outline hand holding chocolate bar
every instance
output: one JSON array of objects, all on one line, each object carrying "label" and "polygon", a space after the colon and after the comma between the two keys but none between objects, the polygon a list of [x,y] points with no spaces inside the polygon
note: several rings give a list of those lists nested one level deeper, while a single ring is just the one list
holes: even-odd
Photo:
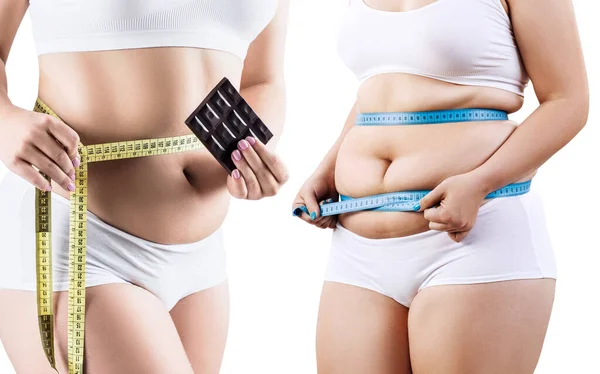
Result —
[{"label": "hand holding chocolate bar", "polygon": [[227,185],[231,195],[237,198],[255,200],[275,195],[279,189],[288,179],[287,169],[278,156],[264,146],[274,136],[271,132],[228,80],[224,77],[185,122],[215,158],[230,174]]}]

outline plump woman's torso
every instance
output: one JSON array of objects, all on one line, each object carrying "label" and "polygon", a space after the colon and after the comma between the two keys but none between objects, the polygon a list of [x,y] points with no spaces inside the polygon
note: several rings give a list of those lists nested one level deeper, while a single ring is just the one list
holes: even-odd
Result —
[{"label": "plump woman's torso", "polygon": [[[362,113],[377,112],[406,112],[469,108],[484,108],[501,110],[511,113],[516,111],[523,105],[523,97],[516,93],[518,88],[510,85],[525,83],[525,76],[507,14],[509,8],[506,0],[490,0],[486,2],[451,2],[444,0],[354,0],[351,15],[343,30],[347,34],[356,38],[364,35],[359,44],[340,43],[340,50],[352,69],[365,80],[360,85],[357,98],[357,110]],[[511,121],[489,121],[484,122],[391,126],[354,126],[345,137],[338,155],[335,174],[336,187],[341,194],[358,197],[398,191],[433,189],[448,177],[468,172],[483,164],[502,145],[518,125]],[[422,213],[406,212],[360,212],[340,216],[340,223],[357,234],[371,238],[384,238],[406,236],[429,230]],[[434,24],[427,30],[428,14],[442,21],[448,15],[437,13],[441,11],[449,12],[460,6],[456,16],[472,11],[471,16],[480,21],[476,26],[461,29],[460,20],[449,18],[446,29]],[[460,77],[476,77],[462,83],[429,78],[434,76],[445,77],[447,72],[461,71]],[[423,75],[399,73],[385,67],[396,62],[410,70],[423,71]],[[466,44],[480,56],[464,56],[460,54]],[[375,30],[361,29],[360,17],[365,17]],[[372,53],[368,57],[384,56],[401,61],[385,61],[375,58],[362,58],[365,52]],[[454,39],[440,39],[436,33],[451,32]],[[400,54],[386,38],[404,45]],[[416,35],[409,34],[409,30],[401,25],[412,25]],[[497,86],[487,82],[505,82],[508,87]],[[397,25],[403,34],[390,34]],[[483,38],[469,38],[478,30]],[[383,74],[370,73],[370,71],[391,71]],[[475,81],[485,75],[487,80]],[[428,7],[438,1],[438,7]],[[387,53],[387,47],[396,53]],[[423,48],[414,50],[416,45]]]},{"label": "plump woman's torso", "polygon": [[[354,126],[345,137],[337,157],[335,176],[337,190],[341,194],[356,197],[410,190],[433,189],[446,178],[473,170],[483,163],[499,148],[518,125],[511,121],[477,122],[405,126]],[[523,100],[519,95],[494,88],[457,85],[418,76],[399,73],[392,73],[371,77],[360,86],[357,98],[357,110],[363,113],[378,112],[427,111],[460,108],[488,108],[514,112],[522,106]],[[385,238],[407,236],[428,230],[428,223],[421,213],[405,212],[361,212],[340,215],[340,224],[359,235],[371,238]],[[523,179],[530,179],[532,175]]]},{"label": "plump woman's torso", "polygon": [[[226,75],[239,89],[243,61],[232,54],[220,51],[192,48],[148,48],[132,50],[50,54],[40,56],[40,73],[39,96],[71,127],[77,131],[83,144],[88,145],[110,142],[174,136],[191,134],[184,121],[219,81]],[[151,241],[170,244],[194,242],[207,237],[221,225],[228,209],[229,197],[226,187],[227,174],[206,149],[183,153],[89,164],[88,209],[106,222],[124,231]],[[54,192],[66,197],[68,193],[55,184]]]}]

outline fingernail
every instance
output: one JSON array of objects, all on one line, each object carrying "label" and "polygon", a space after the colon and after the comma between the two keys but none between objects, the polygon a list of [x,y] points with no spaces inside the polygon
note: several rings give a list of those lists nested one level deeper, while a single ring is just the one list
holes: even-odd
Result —
[{"label": "fingernail", "polygon": [[310,216],[313,221],[317,218],[317,216],[316,212],[311,212]]},{"label": "fingernail", "polygon": [[235,169],[232,173],[233,178],[235,179],[239,179],[241,176],[240,172],[238,171],[240,170]]},{"label": "fingernail", "polygon": [[74,158],[72,162],[73,162],[74,167],[77,168],[80,166],[80,159],[81,158],[77,157],[75,158]]},{"label": "fingernail", "polygon": [[249,148],[249,144],[246,140],[242,139],[238,144],[238,148],[241,150],[245,150]]},{"label": "fingernail", "polygon": [[71,173],[69,176],[72,181],[75,181],[75,173]]},{"label": "fingernail", "polygon": [[67,187],[68,190],[72,192],[75,191],[75,185],[72,183],[70,183]]},{"label": "fingernail", "polygon": [[44,191],[48,192],[52,191],[52,187],[50,184],[48,185],[44,188]]},{"label": "fingernail", "polygon": [[413,210],[416,212],[420,210],[421,208],[420,203],[418,203],[413,206]]},{"label": "fingernail", "polygon": [[250,136],[249,135],[246,139],[251,146],[255,145],[256,141],[256,139],[254,137]]},{"label": "fingernail", "polygon": [[235,150],[232,154],[232,156],[234,160],[239,161],[243,158],[242,157],[241,153],[237,150]]}]

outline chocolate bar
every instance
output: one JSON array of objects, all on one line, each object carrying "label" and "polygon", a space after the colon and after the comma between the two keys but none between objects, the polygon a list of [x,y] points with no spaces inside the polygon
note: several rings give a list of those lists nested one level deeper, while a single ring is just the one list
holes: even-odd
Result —
[{"label": "chocolate bar", "polygon": [[186,124],[230,175],[236,167],[231,158],[231,154],[237,147],[237,143],[248,136],[253,136],[265,144],[274,136],[271,132],[227,78],[223,78],[186,120]]}]

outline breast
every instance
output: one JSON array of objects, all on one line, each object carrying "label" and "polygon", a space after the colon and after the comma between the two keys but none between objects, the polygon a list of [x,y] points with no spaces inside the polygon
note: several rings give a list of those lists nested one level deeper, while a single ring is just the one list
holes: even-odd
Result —
[{"label": "breast", "polygon": [[55,52],[124,49],[148,47],[183,46],[203,48],[231,50],[243,58],[250,42],[254,40],[272,19],[277,9],[277,0],[174,0],[170,1],[154,0],[89,0],[85,1],[69,0],[31,0],[30,11],[34,35],[39,54]]},{"label": "breast", "polygon": [[499,5],[495,6],[493,1],[485,0],[437,0],[441,3],[415,12],[401,13],[379,12],[368,12],[360,7],[350,8],[341,25],[338,50],[343,61],[356,75],[362,81],[376,74],[387,72],[402,72],[431,77],[454,83],[485,85],[494,85],[493,81],[499,79],[509,85],[518,86],[514,90],[518,91],[527,81],[514,38],[510,21]]}]

